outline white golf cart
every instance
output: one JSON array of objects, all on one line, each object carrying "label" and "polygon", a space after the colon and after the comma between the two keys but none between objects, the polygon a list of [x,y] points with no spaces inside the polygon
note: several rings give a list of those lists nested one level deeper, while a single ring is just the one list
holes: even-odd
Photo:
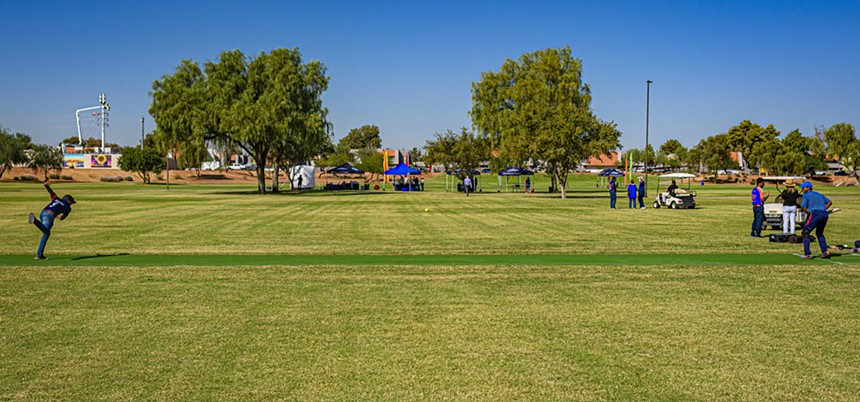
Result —
[{"label": "white golf cart", "polygon": [[[764,227],[770,226],[771,230],[781,230],[783,221],[783,204],[780,202],[764,203],[764,212],[765,216]],[[777,196],[782,192],[783,188],[779,188],[789,179],[794,181],[797,191],[800,192],[800,185],[805,179],[804,177],[788,176],[766,176],[762,178],[766,184],[773,184],[777,190],[776,194],[772,194],[770,199],[775,201]],[[799,207],[800,199],[799,197],[796,219],[797,227],[801,227],[806,218],[806,214],[801,211]]]},{"label": "white golf cart", "polygon": [[[654,208],[667,207],[671,209],[685,208],[694,209],[696,205],[695,199],[696,193],[690,190],[691,184],[691,180],[697,176],[687,173],[671,173],[657,176],[657,195],[653,205]],[[687,189],[678,188],[669,190],[672,181],[685,179],[687,182]]]}]

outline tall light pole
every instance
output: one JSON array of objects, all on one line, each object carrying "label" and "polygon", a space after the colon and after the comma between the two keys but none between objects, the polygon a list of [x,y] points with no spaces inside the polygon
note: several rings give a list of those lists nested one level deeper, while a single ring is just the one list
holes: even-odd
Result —
[{"label": "tall light pole", "polygon": [[645,167],[644,165],[645,173],[645,185],[647,190],[648,172],[648,164],[649,154],[647,153],[649,144],[649,126],[650,104],[650,85],[654,82],[650,80],[647,80],[646,103],[646,139],[644,152],[645,154]]},{"label": "tall light pole", "polygon": [[144,147],[144,117],[142,116],[140,120],[141,124],[141,149],[145,148]]}]

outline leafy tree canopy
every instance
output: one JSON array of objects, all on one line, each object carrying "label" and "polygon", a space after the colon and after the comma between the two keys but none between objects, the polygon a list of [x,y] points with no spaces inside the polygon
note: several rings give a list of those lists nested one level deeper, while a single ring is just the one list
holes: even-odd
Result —
[{"label": "leafy tree canopy", "polygon": [[6,171],[16,165],[27,163],[28,159],[24,151],[32,146],[30,137],[21,133],[12,134],[4,127],[0,126],[0,179]]},{"label": "leafy tree canopy", "polygon": [[347,135],[340,140],[338,144],[342,143],[349,149],[356,149],[367,148],[376,149],[381,148],[382,144],[381,140],[379,127],[374,125],[365,125],[358,128],[354,128],[349,131]]},{"label": "leafy tree canopy", "polygon": [[33,148],[33,153],[28,163],[28,167],[32,169],[34,173],[42,172],[45,180],[47,180],[49,171],[61,171],[63,164],[63,153],[56,147],[45,145],[35,145]]},{"label": "leafy tree canopy", "polygon": [[460,134],[448,129],[445,134],[435,133],[435,140],[428,140],[425,146],[427,153],[426,161],[430,161],[434,164],[442,164],[447,171],[459,171],[459,178],[464,178],[479,167],[481,162],[489,159],[489,141],[487,137],[477,135],[466,128],[461,128]]},{"label": "leafy tree canopy", "polygon": [[543,160],[554,181],[562,190],[562,198],[566,196],[564,190],[568,173],[576,168],[585,158],[606,154],[620,146],[619,140],[620,134],[613,122],[605,122],[597,118],[590,107],[591,93],[589,86],[582,81],[582,61],[573,57],[569,46],[556,49],[547,49],[525,54],[517,60],[507,59],[497,72],[483,72],[480,81],[472,84],[473,106],[470,115],[480,133],[487,135],[492,148],[499,151],[502,157],[511,161]]},{"label": "leafy tree canopy", "polygon": [[210,140],[217,144],[230,143],[246,151],[254,160],[257,166],[258,192],[266,193],[265,166],[271,161],[277,171],[281,164],[307,160],[317,153],[326,142],[330,142],[331,125],[328,121],[328,110],[322,106],[321,95],[328,87],[325,65],[317,61],[304,62],[297,48],[289,49],[277,49],[248,58],[239,50],[223,51],[218,60],[204,63],[202,69],[198,63],[184,59],[171,75],[166,75],[153,83],[150,112],[169,147],[174,148],[192,141]]},{"label": "leafy tree canopy", "polygon": [[856,136],[855,128],[851,124],[845,123],[838,123],[826,129],[823,136],[826,143],[828,153],[836,157],[855,178],[860,186],[860,175],[857,174],[860,169],[860,140]]},{"label": "leafy tree canopy", "polygon": [[780,135],[780,132],[775,129],[772,124],[766,127],[762,127],[756,123],[752,123],[747,119],[735,126],[730,128],[727,133],[728,142],[731,150],[742,153],[743,158],[749,166],[757,162],[758,156],[753,155],[754,147],[757,143],[774,139]]},{"label": "leafy tree canopy", "polygon": [[150,174],[153,173],[157,175],[166,167],[165,161],[157,150],[151,147],[142,149],[139,147],[126,147],[123,151],[122,157],[119,160],[119,166],[122,170],[136,173],[143,181],[146,185],[150,183]]}]

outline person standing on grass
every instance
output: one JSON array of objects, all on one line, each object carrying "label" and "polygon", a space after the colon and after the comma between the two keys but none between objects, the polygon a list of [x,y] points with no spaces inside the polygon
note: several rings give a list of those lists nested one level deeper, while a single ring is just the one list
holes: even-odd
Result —
[{"label": "person standing on grass", "polygon": [[466,176],[463,183],[464,185],[464,190],[467,196],[468,197],[471,190],[472,182],[471,178],[468,176]]},{"label": "person standing on grass", "polygon": [[51,201],[43,210],[40,215],[40,219],[36,221],[35,216],[31,211],[28,217],[28,222],[36,226],[43,234],[39,245],[35,259],[38,260],[44,260],[48,258],[44,254],[44,250],[49,237],[55,218],[59,217],[60,220],[64,220],[71,212],[71,205],[77,203],[71,195],[65,195],[60,199],[51,188],[49,180],[45,180],[44,185],[50,196]]},{"label": "person standing on grass", "polygon": [[811,241],[810,236],[812,230],[815,229],[815,235],[822,253],[821,258],[827,259],[831,257],[824,235],[824,231],[828,221],[829,215],[827,210],[831,207],[832,203],[828,198],[821,194],[812,190],[812,182],[806,181],[801,184],[801,189],[803,193],[801,205],[801,209],[809,215],[805,222],[802,231],[804,250],[804,255],[800,258],[807,259],[812,259],[810,245]]},{"label": "person standing on grass", "polygon": [[638,198],[640,209],[645,209],[644,199],[645,193],[646,188],[644,178],[640,177],[639,176]]},{"label": "person standing on grass", "polygon": [[424,191],[424,188],[425,180],[423,176],[420,179],[420,190],[423,191]]},{"label": "person standing on grass", "polygon": [[794,235],[796,231],[797,200],[801,195],[796,191],[794,182],[792,179],[788,179],[785,183],[786,189],[781,194],[777,196],[776,201],[783,203],[783,233]]},{"label": "person standing on grass", "polygon": [[632,179],[630,183],[627,187],[628,199],[628,208],[632,209],[636,207],[637,190],[637,186]]},{"label": "person standing on grass", "polygon": [[769,192],[764,192],[763,188],[765,184],[764,179],[760,177],[756,179],[756,185],[753,189],[751,195],[751,199],[754,215],[754,219],[752,223],[750,236],[760,238],[761,237],[761,232],[764,220],[764,211],[763,204],[769,197]]},{"label": "person standing on grass", "polygon": [[611,209],[616,209],[617,187],[616,181],[614,177],[613,176],[610,180],[609,185],[610,201],[610,205]]},{"label": "person standing on grass", "polygon": [[531,186],[531,182],[529,177],[528,176],[525,180],[525,192],[528,193],[530,192]]}]

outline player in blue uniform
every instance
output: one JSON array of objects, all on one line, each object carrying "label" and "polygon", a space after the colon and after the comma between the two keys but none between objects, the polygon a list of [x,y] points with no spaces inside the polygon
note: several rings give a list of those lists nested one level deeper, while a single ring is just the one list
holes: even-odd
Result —
[{"label": "player in blue uniform", "polygon": [[35,260],[43,260],[48,258],[44,254],[44,249],[51,232],[54,221],[57,216],[60,220],[64,220],[71,212],[71,205],[77,203],[71,195],[65,195],[60,199],[50,187],[50,180],[45,180],[44,185],[51,198],[51,202],[44,208],[40,215],[40,219],[36,221],[35,216],[31,211],[28,218],[30,224],[34,224],[43,234],[38,249]]},{"label": "player in blue uniform", "polygon": [[812,190],[812,182],[806,181],[801,184],[802,196],[801,209],[809,215],[803,226],[802,232],[804,248],[804,254],[801,258],[808,259],[812,258],[810,247],[811,242],[810,237],[811,231],[815,228],[815,235],[822,253],[821,258],[830,258],[830,254],[825,240],[824,233],[829,217],[828,209],[833,204],[828,198],[821,194]]}]

